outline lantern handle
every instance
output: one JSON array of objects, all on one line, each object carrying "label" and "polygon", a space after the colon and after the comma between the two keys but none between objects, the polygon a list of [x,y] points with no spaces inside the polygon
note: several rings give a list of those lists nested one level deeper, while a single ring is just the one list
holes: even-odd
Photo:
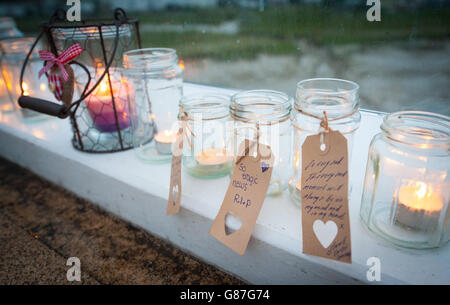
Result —
[{"label": "lantern handle", "polygon": [[23,80],[24,72],[28,63],[30,57],[37,44],[42,37],[45,31],[41,31],[41,32],[36,39],[32,45],[26,57],[22,66],[20,76],[19,83],[21,92],[21,96],[18,98],[18,103],[21,107],[33,110],[42,113],[54,116],[61,118],[65,118],[70,114],[66,106],[61,104],[58,104],[45,100],[24,95]]},{"label": "lantern handle", "polygon": [[18,104],[23,108],[27,108],[32,110],[61,118],[67,117],[69,113],[66,111],[66,107],[63,105],[61,105],[44,100],[24,95],[23,81],[23,77],[25,69],[28,63],[30,57],[37,44],[43,35],[45,31],[41,31],[41,32],[36,39],[32,45],[25,59],[21,70],[19,82],[21,93],[21,95],[18,100]]},{"label": "lantern handle", "polygon": [[57,8],[53,14],[50,18],[50,22],[51,24],[57,22],[62,22],[67,21],[66,17],[67,15],[65,10],[61,8]]}]

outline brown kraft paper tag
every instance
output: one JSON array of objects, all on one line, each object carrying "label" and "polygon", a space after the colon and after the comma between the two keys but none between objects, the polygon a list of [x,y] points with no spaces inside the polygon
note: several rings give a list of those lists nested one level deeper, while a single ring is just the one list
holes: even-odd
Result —
[{"label": "brown kraft paper tag", "polygon": [[183,128],[179,128],[176,139],[172,147],[171,177],[170,180],[169,195],[167,208],[166,212],[166,216],[176,214],[180,211],[180,205],[182,189],[181,179],[182,161],[183,137],[184,137]]},{"label": "brown kraft paper tag", "polygon": [[[213,223],[209,233],[221,242],[239,254],[244,255],[246,249],[264,201],[271,177],[274,159],[270,147],[266,145],[258,144],[246,140],[241,143],[239,151],[241,152],[234,167],[230,183],[218,214]],[[232,233],[226,233],[226,218],[229,214],[241,220],[241,227]],[[250,152],[258,147],[259,152],[255,158]]]},{"label": "brown kraft paper tag", "polygon": [[351,263],[351,242],[348,203],[348,163],[347,140],[340,132],[331,130],[320,134],[308,136],[302,146],[302,171],[301,182],[303,253],[348,263]]}]

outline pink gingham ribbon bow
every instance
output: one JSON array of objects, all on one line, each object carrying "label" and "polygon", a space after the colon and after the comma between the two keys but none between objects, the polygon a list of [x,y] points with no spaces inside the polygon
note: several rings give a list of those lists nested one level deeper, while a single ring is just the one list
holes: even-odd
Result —
[{"label": "pink gingham ribbon bow", "polygon": [[68,48],[57,57],[50,51],[44,50],[39,51],[39,55],[40,59],[48,62],[39,72],[39,78],[45,73],[49,71],[53,66],[53,65],[57,64],[61,72],[62,77],[66,82],[69,76],[65,68],[64,69],[64,64],[69,62],[83,52],[80,44],[76,43]]}]

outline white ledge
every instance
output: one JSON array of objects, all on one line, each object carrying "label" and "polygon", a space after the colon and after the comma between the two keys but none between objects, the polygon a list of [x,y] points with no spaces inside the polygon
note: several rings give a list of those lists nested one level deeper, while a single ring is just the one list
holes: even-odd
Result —
[{"label": "white ledge", "polygon": [[[132,150],[109,154],[88,154],[76,150],[71,146],[72,133],[69,120],[51,119],[34,123],[26,123],[14,114],[0,114],[0,154],[7,159],[24,167],[117,215],[135,224],[216,266],[255,284],[322,284],[367,282],[367,258],[375,256],[381,259],[381,284],[450,284],[450,248],[449,244],[440,249],[415,251],[398,248],[375,237],[362,226],[359,215],[360,201],[369,143],[373,136],[378,133],[382,114],[362,110],[362,123],[356,134],[355,148],[351,165],[353,189],[349,203],[350,212],[353,264],[347,264],[302,254],[300,209],[291,203],[287,190],[281,197],[266,198],[244,257],[238,255],[207,233],[219,209],[229,182],[229,177],[214,179],[197,179],[182,173],[183,192],[181,213],[173,216],[165,216],[169,186],[170,164],[155,165],[145,164],[137,159]],[[205,91],[232,92],[226,89],[190,84],[184,84],[184,94]]]}]

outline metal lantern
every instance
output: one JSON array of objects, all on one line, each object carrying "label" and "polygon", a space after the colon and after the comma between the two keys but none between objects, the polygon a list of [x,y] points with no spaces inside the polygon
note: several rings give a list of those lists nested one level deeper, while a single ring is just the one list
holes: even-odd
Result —
[{"label": "metal lantern", "polygon": [[[57,10],[49,21],[41,24],[42,31],[31,48],[22,68],[20,83],[23,82],[25,68],[36,45],[41,38],[45,38],[44,44],[47,57],[41,56],[44,61],[43,71],[48,79],[50,88],[61,103],[56,103],[41,99],[24,94],[22,85],[22,94],[19,99],[19,106],[61,118],[70,117],[74,135],[72,141],[73,146],[77,149],[87,152],[111,152],[120,151],[132,148],[131,116],[130,103],[134,102],[134,94],[126,80],[122,75],[122,61],[123,53],[132,49],[141,48],[141,44],[137,19],[129,19],[123,9],[117,8],[114,12],[114,18],[110,20],[99,19],[76,22],[70,22],[66,20],[66,13],[62,10]],[[71,52],[75,45],[78,50],[77,56],[63,65],[57,61],[51,69],[44,70],[51,60],[62,58],[67,52]],[[63,71],[62,65],[66,74],[70,75],[67,82],[61,84],[61,79],[54,80],[55,70],[60,69],[61,76]]]}]

